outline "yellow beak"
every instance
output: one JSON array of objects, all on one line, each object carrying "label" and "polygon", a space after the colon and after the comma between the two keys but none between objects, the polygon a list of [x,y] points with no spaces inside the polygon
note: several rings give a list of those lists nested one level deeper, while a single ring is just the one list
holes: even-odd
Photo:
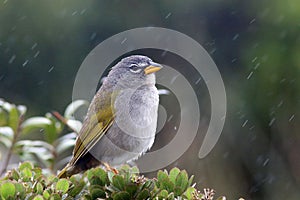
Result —
[{"label": "yellow beak", "polygon": [[151,62],[150,65],[145,68],[144,71],[146,75],[159,71],[162,67],[163,66],[157,63]]}]

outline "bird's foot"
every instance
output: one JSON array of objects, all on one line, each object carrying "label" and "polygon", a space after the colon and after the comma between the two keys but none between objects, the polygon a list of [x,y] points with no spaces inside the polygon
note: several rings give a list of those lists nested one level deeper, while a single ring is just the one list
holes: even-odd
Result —
[{"label": "bird's foot", "polygon": [[112,167],[107,163],[103,162],[102,164],[103,164],[107,171],[111,171],[116,174],[120,174],[119,173],[117,169]]}]

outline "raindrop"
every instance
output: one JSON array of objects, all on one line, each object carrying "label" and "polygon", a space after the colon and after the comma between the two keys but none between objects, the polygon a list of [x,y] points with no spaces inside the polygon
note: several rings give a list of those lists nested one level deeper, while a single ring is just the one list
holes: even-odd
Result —
[{"label": "raindrop", "polygon": [[0,82],[4,77],[4,75],[1,75],[0,78]]},{"label": "raindrop", "polygon": [[263,166],[266,166],[269,162],[270,159],[268,158],[264,161]]},{"label": "raindrop", "polygon": [[24,67],[28,64],[29,60],[27,60],[21,65]]},{"label": "raindrop", "polygon": [[170,115],[170,116],[167,121],[167,122],[171,121],[171,120],[173,117],[173,115]]},{"label": "raindrop", "polygon": [[252,63],[254,63],[257,59],[257,57],[256,57],[252,59]]},{"label": "raindrop", "polygon": [[37,47],[37,42],[36,44],[35,42],[31,48],[31,50],[35,49],[36,45]]},{"label": "raindrop", "polygon": [[165,17],[165,19],[168,19],[172,14],[173,13],[168,13]]},{"label": "raindrop", "polygon": [[197,81],[195,83],[196,85],[201,81],[201,77],[199,77]]},{"label": "raindrop", "polygon": [[232,39],[233,41],[238,39],[239,35],[240,34],[238,34],[234,35],[234,37]]},{"label": "raindrop", "polygon": [[171,79],[170,84],[172,85],[179,76],[179,74],[175,76]]},{"label": "raindrop", "polygon": [[92,33],[91,37],[90,35],[90,40],[96,39],[95,38],[97,34],[95,31],[94,33]]},{"label": "raindrop", "polygon": [[237,61],[237,58],[235,58],[230,61],[233,63]]},{"label": "raindrop", "polygon": [[80,13],[80,15],[84,14],[86,11],[86,9],[83,9]]},{"label": "raindrop", "polygon": [[122,44],[126,42],[127,40],[127,38],[124,38],[121,43]]},{"label": "raindrop", "polygon": [[283,104],[283,100],[281,100],[278,104],[277,106],[278,108],[282,106]]},{"label": "raindrop", "polygon": [[77,11],[74,11],[72,14],[72,16],[76,15],[77,13]]},{"label": "raindrop", "polygon": [[254,70],[256,70],[260,65],[260,63],[258,63],[254,66]]},{"label": "raindrop", "polygon": [[289,117],[289,122],[290,122],[294,119],[295,115],[293,115],[295,114],[291,115],[290,119]]},{"label": "raindrop", "polygon": [[40,53],[40,51],[37,51],[34,56],[35,59]]},{"label": "raindrop", "polygon": [[243,124],[242,123],[242,127],[245,127],[248,122],[248,120],[245,120]]},{"label": "raindrop", "polygon": [[253,74],[253,71],[251,71],[249,75],[247,77],[248,81],[250,79]]},{"label": "raindrop", "polygon": [[175,125],[174,130],[177,130],[177,126],[176,127]]},{"label": "raindrop", "polygon": [[271,126],[272,126],[276,119],[274,118],[272,118],[268,125]]},{"label": "raindrop", "polygon": [[49,74],[54,68],[54,66],[53,66],[48,70]]},{"label": "raindrop", "polygon": [[251,20],[249,24],[251,24],[255,22],[256,20],[256,18],[255,18]]},{"label": "raindrop", "polygon": [[16,59],[16,55],[13,55],[10,59],[8,63],[10,64],[14,62],[13,61]]}]

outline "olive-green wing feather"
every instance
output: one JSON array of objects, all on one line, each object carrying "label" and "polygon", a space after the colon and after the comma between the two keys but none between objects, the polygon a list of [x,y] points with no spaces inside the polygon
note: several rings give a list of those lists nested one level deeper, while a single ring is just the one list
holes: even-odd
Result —
[{"label": "olive-green wing feather", "polygon": [[89,115],[85,121],[76,141],[76,143],[73,152],[73,158],[68,164],[73,165],[91,149],[101,138],[107,131],[113,123],[114,119],[113,113],[110,105],[104,109],[101,109],[94,113]]}]

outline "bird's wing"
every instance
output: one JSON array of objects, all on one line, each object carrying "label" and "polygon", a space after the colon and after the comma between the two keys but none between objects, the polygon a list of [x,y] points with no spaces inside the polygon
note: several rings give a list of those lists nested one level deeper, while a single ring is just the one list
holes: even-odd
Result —
[{"label": "bird's wing", "polygon": [[91,150],[91,149],[101,138],[108,130],[110,128],[114,121],[114,115],[110,103],[109,106],[105,106],[98,110],[94,113],[87,116],[86,120],[85,120],[82,128],[79,133],[73,152],[73,158],[68,164],[73,165],[89,151]]}]

